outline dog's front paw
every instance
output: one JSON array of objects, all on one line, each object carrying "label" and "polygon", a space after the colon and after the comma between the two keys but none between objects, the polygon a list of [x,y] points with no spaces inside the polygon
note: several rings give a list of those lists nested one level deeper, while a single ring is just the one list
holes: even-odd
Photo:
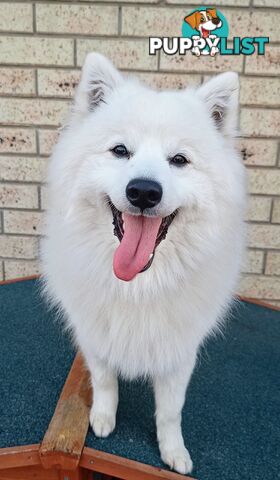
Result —
[{"label": "dog's front paw", "polygon": [[95,412],[92,408],[90,415],[90,423],[94,432],[97,437],[106,437],[114,430],[116,421],[114,415],[107,414],[98,412]]},{"label": "dog's front paw", "polygon": [[201,55],[200,49],[197,47],[193,47],[191,51],[192,53],[198,57]]},{"label": "dog's front paw", "polygon": [[219,53],[219,49],[216,47],[212,47],[210,51],[210,56],[213,57],[218,53]]},{"label": "dog's front paw", "polygon": [[181,474],[186,474],[192,472],[193,464],[188,450],[184,447],[171,450],[167,450],[163,449],[161,452],[161,457],[162,461],[168,465],[172,469],[176,471]]}]

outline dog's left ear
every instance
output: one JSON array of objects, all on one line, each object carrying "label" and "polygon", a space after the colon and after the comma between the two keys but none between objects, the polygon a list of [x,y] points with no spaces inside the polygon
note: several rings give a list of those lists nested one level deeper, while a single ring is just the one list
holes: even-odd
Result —
[{"label": "dog's left ear", "polygon": [[200,15],[201,15],[199,11],[196,11],[191,14],[185,17],[184,20],[184,21],[190,25],[192,29],[197,29],[199,25],[200,21],[199,23]]},{"label": "dog's left ear", "polygon": [[216,76],[200,87],[197,92],[199,96],[205,103],[211,116],[213,119],[218,130],[220,130],[225,136],[232,137],[236,134],[238,127],[238,117],[239,95],[239,82],[238,75],[233,72],[228,72]]},{"label": "dog's left ear", "polygon": [[209,8],[205,11],[208,13],[214,18],[217,18],[216,8],[210,9]]},{"label": "dog's left ear", "polygon": [[80,119],[96,109],[100,103],[104,103],[115,88],[123,82],[123,78],[118,70],[113,65],[109,59],[102,55],[97,53],[89,53],[86,58],[82,70],[81,79],[76,92],[73,111],[74,117]]}]

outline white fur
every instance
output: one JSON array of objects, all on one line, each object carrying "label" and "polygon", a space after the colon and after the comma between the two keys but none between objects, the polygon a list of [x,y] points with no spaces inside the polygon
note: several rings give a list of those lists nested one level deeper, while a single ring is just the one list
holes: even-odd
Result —
[{"label": "white fur", "polygon": [[[239,274],[244,243],[243,215],[245,202],[244,168],[232,141],[237,124],[238,96],[238,79],[235,73],[222,74],[196,90],[157,92],[143,86],[135,80],[122,78],[107,59],[96,53],[87,57],[69,124],[62,133],[53,154],[49,172],[49,205],[46,236],[42,243],[42,258],[46,289],[52,302],[60,306],[90,369],[94,391],[94,402],[90,417],[91,424],[97,436],[106,436],[114,429],[118,398],[117,374],[130,379],[141,376],[152,377],[155,391],[157,433],[162,460],[182,474],[191,471],[192,463],[181,434],[181,410],[184,403],[186,389],[193,370],[199,346],[207,336],[217,328],[231,300]],[[112,215],[106,200],[107,194],[120,211],[128,211],[130,206],[125,194],[126,183],[138,176],[144,176],[159,181],[163,188],[163,199],[155,209],[156,215],[165,217],[178,208],[179,213],[170,227],[166,239],[157,247],[152,267],[129,283],[118,280],[112,271],[113,255],[119,243],[113,234]],[[118,143],[124,143],[133,153],[130,159],[115,158],[109,150]],[[187,155],[191,163],[181,168],[170,165],[167,158],[177,153]],[[221,118],[219,129],[210,114],[218,108]]]}]

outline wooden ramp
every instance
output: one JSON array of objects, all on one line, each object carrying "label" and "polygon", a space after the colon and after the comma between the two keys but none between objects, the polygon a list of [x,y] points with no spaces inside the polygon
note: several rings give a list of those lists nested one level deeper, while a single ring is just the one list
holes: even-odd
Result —
[{"label": "wooden ramp", "polygon": [[101,473],[100,479],[109,480],[114,478],[130,480],[168,479],[172,480],[187,479],[191,478],[107,453],[90,448],[84,447],[86,437],[89,426],[89,413],[92,400],[92,391],[89,380],[89,375],[85,367],[81,354],[77,354],[63,388],[53,416],[41,444],[6,448],[0,449],[0,480],[94,480],[97,472]]}]

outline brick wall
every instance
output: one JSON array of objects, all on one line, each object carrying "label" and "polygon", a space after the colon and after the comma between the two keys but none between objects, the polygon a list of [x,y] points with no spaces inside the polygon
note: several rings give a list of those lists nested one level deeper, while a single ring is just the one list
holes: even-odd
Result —
[{"label": "brick wall", "polygon": [[[181,0],[82,1],[13,1],[0,2],[0,122],[0,277],[5,279],[33,274],[38,271],[36,258],[44,208],[47,204],[46,191],[43,181],[50,152],[57,137],[58,126],[62,123],[79,77],[80,68],[88,51],[95,50],[110,56],[119,68],[127,72],[136,72],[145,82],[163,88],[199,84],[213,74],[231,69],[239,73],[241,82],[241,129],[243,136],[240,145],[249,174],[250,204],[247,216],[249,224],[249,252],[240,287],[242,294],[280,304],[280,163],[277,137],[279,133],[280,109],[279,75],[280,71],[280,17],[279,0],[222,0],[217,4],[228,20],[232,34],[236,36],[270,36],[270,43],[265,56],[230,56],[198,59],[188,55],[183,58],[167,56],[148,56],[148,36],[180,36],[182,18],[191,10],[191,4]],[[195,0],[191,3],[201,5],[203,1]]]}]

